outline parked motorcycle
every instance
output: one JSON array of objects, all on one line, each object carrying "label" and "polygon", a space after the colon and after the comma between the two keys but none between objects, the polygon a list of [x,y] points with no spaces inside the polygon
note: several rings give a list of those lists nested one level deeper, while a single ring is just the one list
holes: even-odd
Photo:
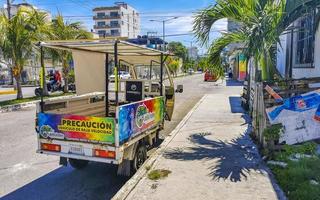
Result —
[{"label": "parked motorcycle", "polygon": [[[53,92],[59,91],[63,91],[63,85],[62,87],[61,83],[55,82],[57,83],[51,83],[53,82],[49,81],[46,83],[47,89],[48,91]],[[42,92],[42,88],[38,87],[40,88],[36,88],[35,91],[35,95],[37,96],[41,96]]]}]

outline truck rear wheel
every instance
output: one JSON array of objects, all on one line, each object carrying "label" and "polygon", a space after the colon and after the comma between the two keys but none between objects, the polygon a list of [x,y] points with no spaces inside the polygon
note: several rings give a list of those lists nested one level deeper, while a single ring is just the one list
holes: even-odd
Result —
[{"label": "truck rear wheel", "polygon": [[89,161],[85,160],[82,160],[69,158],[69,162],[72,167],[76,169],[81,169],[85,168],[88,164]]},{"label": "truck rear wheel", "polygon": [[133,160],[131,162],[131,169],[133,175],[143,164],[147,158],[147,150],[145,144],[140,144],[137,149]]}]

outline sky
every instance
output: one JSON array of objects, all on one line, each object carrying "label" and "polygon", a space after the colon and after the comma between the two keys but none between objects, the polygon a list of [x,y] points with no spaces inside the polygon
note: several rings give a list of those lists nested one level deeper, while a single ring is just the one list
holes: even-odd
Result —
[{"label": "sky", "polygon": [[[172,17],[179,17],[166,23],[166,31],[165,35],[186,34],[182,36],[171,36],[166,38],[166,41],[181,41],[185,46],[190,47],[191,43],[199,48],[201,54],[206,53],[206,48],[199,45],[194,37],[191,33],[192,27],[193,15],[198,11],[214,3],[214,0],[138,0],[126,0],[125,2],[136,9],[140,13],[141,21],[141,35],[145,35],[149,32],[157,32],[158,36],[162,36],[162,23],[158,22],[152,22],[149,20],[163,20]],[[117,1],[111,0],[14,0],[13,3],[17,3],[26,2],[36,6],[37,7],[49,11],[53,17],[59,13],[60,13],[64,16],[66,20],[73,21],[80,21],[90,31],[93,27],[93,20],[92,18],[93,14],[92,9],[96,7],[105,6],[112,6]],[[221,20],[214,25],[210,37],[211,41],[220,36],[220,31],[226,31],[226,20]],[[0,0],[1,5],[5,4],[7,0]]]}]

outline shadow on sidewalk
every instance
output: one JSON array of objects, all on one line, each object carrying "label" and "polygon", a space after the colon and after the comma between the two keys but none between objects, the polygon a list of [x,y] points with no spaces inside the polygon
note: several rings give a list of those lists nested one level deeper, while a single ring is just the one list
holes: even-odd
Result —
[{"label": "shadow on sidewalk", "polygon": [[257,151],[255,145],[251,141],[247,133],[244,134],[237,138],[230,141],[231,142],[226,142],[219,140],[214,140],[208,139],[213,133],[196,133],[187,138],[190,142],[196,145],[196,147],[193,147],[183,150],[180,148],[167,151],[164,155],[166,158],[180,160],[211,160],[218,159],[217,164],[209,168],[209,175],[215,180],[224,179],[222,180],[230,179],[230,181],[235,182],[241,181],[243,179],[247,179],[247,177],[252,170],[257,171],[261,174],[264,169],[262,165],[260,165],[260,157]]},{"label": "shadow on sidewalk", "polygon": [[244,111],[242,107],[241,106],[241,98],[238,96],[230,96],[229,98],[229,102],[232,114],[233,113],[244,113]]},{"label": "shadow on sidewalk", "polygon": [[226,86],[243,86],[243,82],[235,80],[228,78],[226,80]]}]

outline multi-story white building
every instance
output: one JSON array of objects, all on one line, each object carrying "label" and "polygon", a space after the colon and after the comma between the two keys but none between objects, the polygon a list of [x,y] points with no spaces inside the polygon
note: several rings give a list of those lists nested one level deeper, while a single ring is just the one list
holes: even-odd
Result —
[{"label": "multi-story white building", "polygon": [[116,2],[115,6],[105,7],[98,7],[93,9],[94,14],[93,19],[95,23],[93,28],[95,33],[99,34],[100,37],[122,37],[135,38],[139,35],[140,31],[140,20],[139,13],[133,8],[127,4],[123,2]]}]

